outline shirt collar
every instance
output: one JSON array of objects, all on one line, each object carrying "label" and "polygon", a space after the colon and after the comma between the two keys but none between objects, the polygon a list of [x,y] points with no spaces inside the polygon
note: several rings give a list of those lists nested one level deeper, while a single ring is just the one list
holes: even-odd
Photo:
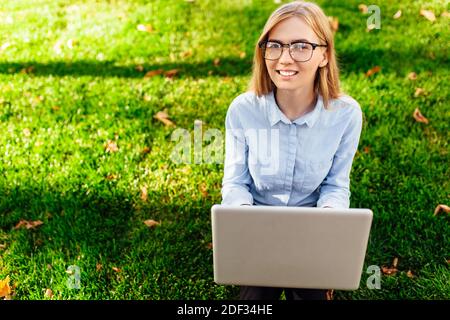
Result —
[{"label": "shirt collar", "polygon": [[287,118],[285,114],[281,111],[276,102],[274,94],[274,91],[271,91],[268,96],[269,103],[268,108],[269,106],[269,117],[270,125],[272,126],[281,121],[286,124],[290,124],[294,123],[298,125],[305,123],[309,127],[313,127],[316,122],[323,107],[323,100],[321,95],[319,95],[315,106],[313,110],[302,116],[292,121]]}]

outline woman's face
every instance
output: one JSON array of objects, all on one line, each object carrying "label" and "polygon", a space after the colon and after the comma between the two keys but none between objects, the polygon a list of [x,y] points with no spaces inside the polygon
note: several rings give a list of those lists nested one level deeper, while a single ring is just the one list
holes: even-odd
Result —
[{"label": "woman's face", "polygon": [[[316,47],[310,60],[306,62],[298,62],[292,59],[289,53],[289,49],[285,47],[279,60],[265,60],[267,69],[270,77],[278,89],[285,90],[307,89],[313,86],[317,68],[327,65],[326,52],[325,47]],[[299,17],[290,17],[280,22],[269,32],[268,41],[276,41],[285,44],[291,43],[295,40],[302,40],[308,42],[319,44],[326,44],[318,39],[312,28],[308,25]],[[290,76],[282,75],[279,71],[293,71],[296,73]]]}]

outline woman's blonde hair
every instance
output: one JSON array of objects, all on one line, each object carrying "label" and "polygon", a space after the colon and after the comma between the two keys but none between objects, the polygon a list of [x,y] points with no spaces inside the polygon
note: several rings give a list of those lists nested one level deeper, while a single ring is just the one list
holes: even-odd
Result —
[{"label": "woman's blonde hair", "polygon": [[259,43],[268,39],[269,32],[280,22],[291,17],[299,17],[312,28],[315,33],[322,42],[327,45],[327,55],[328,61],[327,65],[323,67],[319,67],[315,79],[314,88],[323,98],[324,106],[327,107],[330,99],[335,99],[340,95],[339,74],[334,45],[333,33],[327,17],[319,6],[313,3],[300,1],[295,1],[281,6],[273,12],[267,21],[256,45],[253,62],[253,68],[252,77],[249,86],[249,90],[253,91],[258,96],[265,95],[274,90],[275,85],[270,78],[266,66],[262,51],[259,46]]}]

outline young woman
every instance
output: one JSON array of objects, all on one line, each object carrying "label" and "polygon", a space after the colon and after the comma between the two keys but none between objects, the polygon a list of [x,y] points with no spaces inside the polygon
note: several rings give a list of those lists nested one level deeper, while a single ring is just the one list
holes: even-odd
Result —
[{"label": "young woman", "polygon": [[[226,118],[226,152],[221,204],[238,205],[310,206],[338,208],[348,208],[350,195],[349,180],[352,162],[358,146],[362,125],[362,112],[358,103],[350,97],[341,94],[333,37],[327,17],[315,3],[297,1],[283,5],[273,12],[266,23],[255,50],[253,72],[249,91],[236,97],[229,107]],[[240,299],[278,299],[284,288],[241,287]],[[286,299],[326,299],[326,290],[303,289],[285,289]]]}]

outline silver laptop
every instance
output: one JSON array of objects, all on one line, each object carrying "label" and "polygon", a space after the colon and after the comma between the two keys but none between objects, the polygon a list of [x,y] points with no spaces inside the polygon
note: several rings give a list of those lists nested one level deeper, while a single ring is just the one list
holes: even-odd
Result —
[{"label": "silver laptop", "polygon": [[246,206],[234,206],[214,205],[211,210],[212,221],[214,280],[217,284],[232,285],[265,286],[274,287],[356,290],[359,286],[373,215],[371,209],[339,209],[308,207]]}]

